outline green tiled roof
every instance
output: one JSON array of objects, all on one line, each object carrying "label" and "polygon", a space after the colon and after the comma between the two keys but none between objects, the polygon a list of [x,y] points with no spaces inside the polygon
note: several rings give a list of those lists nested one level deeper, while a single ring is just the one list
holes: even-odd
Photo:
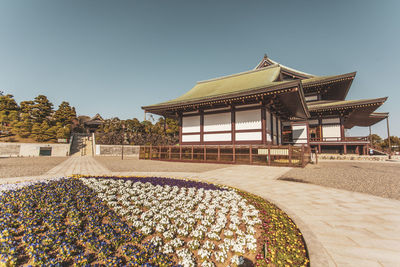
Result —
[{"label": "green tiled roof", "polygon": [[318,101],[307,103],[309,110],[317,110],[327,108],[342,107],[347,106],[360,105],[377,103],[382,102],[382,103],[386,101],[387,97],[383,97],[385,98],[369,99],[353,100],[333,101]]},{"label": "green tiled roof", "polygon": [[357,72],[351,72],[353,73],[348,73],[340,75],[324,76],[315,76],[311,78],[305,79],[302,80],[302,84],[305,86],[307,86],[309,84],[317,83],[319,82],[336,80],[354,77],[356,73]]},{"label": "green tiled roof", "polygon": [[276,82],[280,74],[280,67],[276,65],[269,67],[245,72],[223,77],[199,82],[189,91],[183,95],[173,100],[157,104],[153,106],[173,104],[182,102],[199,100],[204,99],[237,93],[244,91],[249,91],[283,83],[281,82]]}]

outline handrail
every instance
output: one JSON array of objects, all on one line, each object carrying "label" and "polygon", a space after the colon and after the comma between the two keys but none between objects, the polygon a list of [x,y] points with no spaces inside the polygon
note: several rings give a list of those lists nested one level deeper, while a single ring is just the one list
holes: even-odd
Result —
[{"label": "handrail", "polygon": [[278,145],[195,145],[182,145],[180,146],[140,146],[139,159],[152,160],[177,161],[196,162],[203,162],[224,163],[237,164],[293,166],[304,167],[311,159],[311,152],[310,148],[306,146]]},{"label": "handrail", "polygon": [[369,142],[368,137],[369,136],[360,136],[358,137],[343,137],[345,138],[339,137],[332,137],[314,138],[310,138],[310,142],[349,142],[353,141],[358,142],[362,141]]}]

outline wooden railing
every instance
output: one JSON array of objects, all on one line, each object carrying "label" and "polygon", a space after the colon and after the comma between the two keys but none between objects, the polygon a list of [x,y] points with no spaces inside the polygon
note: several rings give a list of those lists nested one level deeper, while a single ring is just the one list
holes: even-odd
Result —
[{"label": "wooden railing", "polygon": [[365,136],[361,137],[343,137],[345,138],[339,137],[333,137],[315,138],[310,138],[310,142],[369,142],[368,136]]},{"label": "wooden railing", "polygon": [[266,145],[243,145],[237,146],[217,145],[206,145],[184,146],[140,146],[139,159],[152,160],[195,162],[217,163],[240,164],[251,164],[258,165],[281,166],[294,166],[303,167],[311,160],[311,152],[309,148],[304,146],[296,146],[286,145],[282,146]]}]

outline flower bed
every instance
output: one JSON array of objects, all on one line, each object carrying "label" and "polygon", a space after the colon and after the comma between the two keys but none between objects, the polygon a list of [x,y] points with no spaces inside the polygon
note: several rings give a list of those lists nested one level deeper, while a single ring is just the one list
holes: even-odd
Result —
[{"label": "flower bed", "polygon": [[153,266],[171,266],[176,264],[186,266],[235,266],[239,264],[242,256],[260,266],[291,265],[300,266],[308,263],[305,247],[300,232],[287,215],[273,205],[256,196],[234,189],[207,183],[176,179],[151,177],[80,177],[80,179],[65,179],[28,185],[21,188],[16,187],[4,192],[0,197],[0,259],[9,264],[43,264],[60,263],[82,265],[86,263],[112,265],[132,264],[138,266],[146,262]]},{"label": "flower bed", "polygon": [[57,266],[57,264],[83,266],[89,263],[113,266],[129,262],[134,266],[147,262],[153,266],[169,266],[174,265],[170,257],[157,251],[152,244],[143,242],[143,235],[136,231],[124,221],[111,209],[97,197],[95,192],[76,179],[62,179],[55,181],[43,182],[12,190],[4,191],[0,197],[0,262],[10,266],[27,264],[36,265]]}]

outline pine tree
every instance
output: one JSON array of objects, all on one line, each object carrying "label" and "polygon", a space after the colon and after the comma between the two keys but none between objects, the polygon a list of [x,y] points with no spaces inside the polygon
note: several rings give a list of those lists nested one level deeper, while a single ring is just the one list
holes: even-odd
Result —
[{"label": "pine tree", "polygon": [[42,95],[38,95],[34,100],[35,105],[32,111],[33,118],[34,122],[42,123],[43,121],[48,120],[49,116],[52,114],[53,110],[53,104],[48,100],[46,96]]},{"label": "pine tree", "polygon": [[16,123],[14,127],[16,131],[16,132],[20,137],[25,138],[29,137],[31,135],[32,129],[32,123],[27,119],[23,121],[21,121]]},{"label": "pine tree", "polygon": [[19,107],[15,100],[14,101],[13,95],[8,94],[6,95],[1,95],[0,98],[0,130],[4,130],[8,131],[9,127],[12,123],[14,121],[18,118]]},{"label": "pine tree", "polygon": [[59,106],[58,110],[56,110],[53,117],[56,121],[61,123],[63,127],[64,126],[70,124],[71,124],[73,119],[76,119],[76,112],[74,107],[71,107],[69,103],[65,101],[63,101]]}]

